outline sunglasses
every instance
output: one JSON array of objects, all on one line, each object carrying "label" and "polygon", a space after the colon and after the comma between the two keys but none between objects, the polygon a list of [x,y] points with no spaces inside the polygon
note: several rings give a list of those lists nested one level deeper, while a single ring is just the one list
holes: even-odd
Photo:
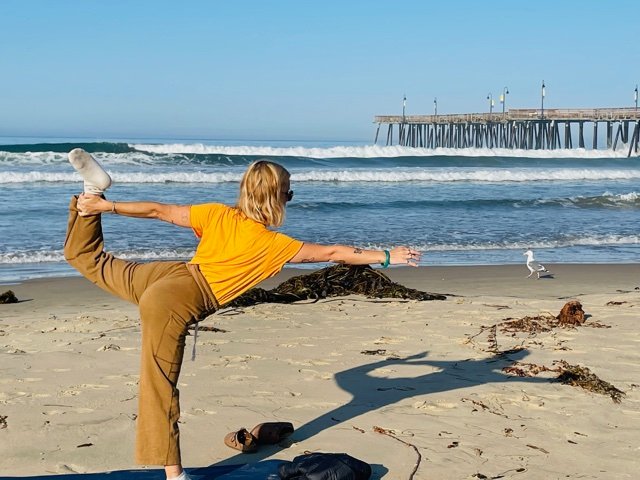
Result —
[{"label": "sunglasses", "polygon": [[287,201],[291,201],[294,195],[294,191],[293,190],[290,190],[286,191],[280,192],[287,196],[286,197]]}]

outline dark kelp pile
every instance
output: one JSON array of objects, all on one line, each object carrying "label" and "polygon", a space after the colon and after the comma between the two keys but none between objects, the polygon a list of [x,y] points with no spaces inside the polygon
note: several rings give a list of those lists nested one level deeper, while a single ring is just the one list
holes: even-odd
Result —
[{"label": "dark kelp pile", "polygon": [[290,303],[303,300],[317,300],[329,297],[352,295],[361,295],[371,298],[392,298],[409,299],[422,301],[431,300],[446,300],[446,295],[425,292],[405,287],[392,281],[378,269],[374,269],[367,265],[337,265],[328,267],[309,274],[293,277],[271,290],[265,290],[261,288],[253,288],[223,307],[245,307],[263,303]]},{"label": "dark kelp pile", "polygon": [[12,290],[8,290],[0,295],[0,304],[18,303],[18,299],[17,298]]}]

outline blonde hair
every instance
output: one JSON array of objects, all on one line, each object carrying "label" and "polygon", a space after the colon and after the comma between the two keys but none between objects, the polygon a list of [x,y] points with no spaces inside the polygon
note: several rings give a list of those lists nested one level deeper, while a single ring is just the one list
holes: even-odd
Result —
[{"label": "blonde hair", "polygon": [[240,186],[240,193],[236,207],[249,218],[265,225],[278,227],[284,222],[286,197],[284,193],[288,186],[290,175],[288,171],[280,165],[266,160],[259,160],[250,165],[243,176]]}]

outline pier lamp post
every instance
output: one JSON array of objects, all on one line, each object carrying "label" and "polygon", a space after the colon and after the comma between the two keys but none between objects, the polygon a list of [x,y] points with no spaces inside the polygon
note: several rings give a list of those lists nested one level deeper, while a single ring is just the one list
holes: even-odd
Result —
[{"label": "pier lamp post", "polygon": [[545,83],[543,79],[541,89],[541,112],[540,135],[540,148],[544,149],[544,109],[545,87]]},{"label": "pier lamp post", "polygon": [[[437,116],[438,113],[436,112],[438,111],[437,108],[438,108],[437,103],[437,97],[435,97],[433,102],[434,104],[434,116]],[[636,88],[636,93],[637,91],[637,86]],[[637,102],[637,97],[636,99],[636,104]]]},{"label": "pier lamp post", "polygon": [[489,111],[491,117],[493,109],[494,103],[492,93],[490,93],[487,95],[487,99],[489,102]]},{"label": "pier lamp post", "polygon": [[638,107],[638,85],[636,85],[634,92],[635,112],[636,111],[637,113]]},{"label": "pier lamp post", "polygon": [[545,84],[544,80],[543,80],[541,88],[541,117],[543,121],[544,119],[544,108],[545,88]]},{"label": "pier lamp post", "polygon": [[508,87],[505,86],[503,89],[503,92],[500,98],[500,101],[502,105],[502,112],[504,118],[505,113],[506,99],[506,95],[510,94],[509,93]]},{"label": "pier lamp post", "polygon": [[405,118],[406,104],[406,93],[403,97],[403,102],[402,115],[402,119],[403,123],[405,122]]}]

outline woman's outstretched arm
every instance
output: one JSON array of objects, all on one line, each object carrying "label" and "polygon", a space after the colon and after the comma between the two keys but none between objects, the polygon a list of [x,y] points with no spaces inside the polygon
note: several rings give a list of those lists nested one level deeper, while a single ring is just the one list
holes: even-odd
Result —
[{"label": "woman's outstretched arm", "polygon": [[[370,264],[377,263],[384,264],[386,260],[386,254],[384,250],[366,250],[354,247],[339,245],[322,245],[305,243],[294,257],[288,263],[308,263],[331,262],[355,265]],[[402,246],[389,250],[389,259],[388,264],[402,264],[416,267],[420,258],[420,252],[407,247]]]},{"label": "woman's outstretched arm", "polygon": [[182,205],[166,204],[155,202],[119,202],[107,200],[99,196],[94,195],[80,194],[77,205],[81,216],[95,215],[102,213],[110,213],[139,218],[148,218],[160,220],[180,226],[190,228],[190,205]]}]

